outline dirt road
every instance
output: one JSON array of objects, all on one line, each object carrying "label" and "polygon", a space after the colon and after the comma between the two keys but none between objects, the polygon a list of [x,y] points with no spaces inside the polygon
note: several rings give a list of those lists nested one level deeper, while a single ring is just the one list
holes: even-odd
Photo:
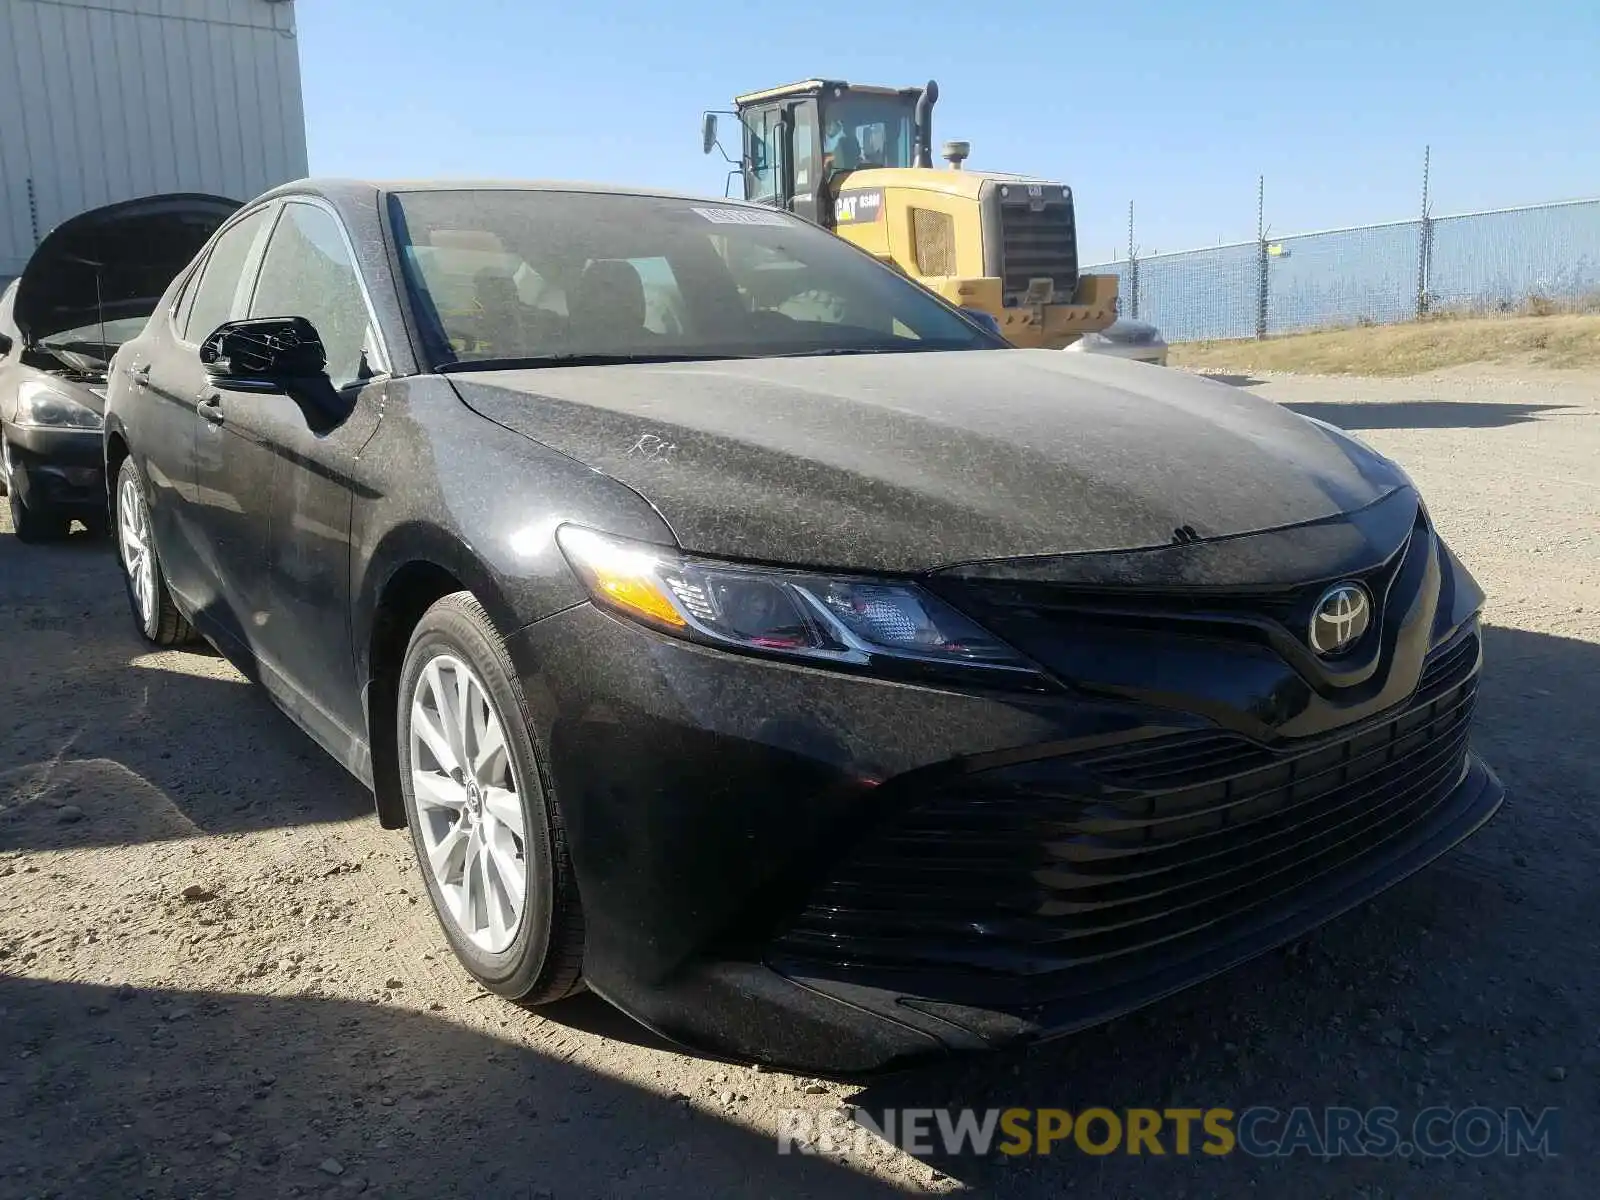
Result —
[{"label": "dirt road", "polygon": [[[81,538],[45,549],[0,536],[0,1197],[383,1196],[387,1197],[848,1196],[927,1190],[1018,1196],[1342,1196],[1589,1196],[1600,1135],[1600,409],[1600,379],[1479,375],[1425,380],[1271,380],[1261,393],[1352,429],[1404,463],[1428,494],[1437,523],[1490,594],[1487,666],[1476,742],[1513,791],[1501,817],[1459,852],[1316,936],[1107,1028],[1021,1056],[922,1070],[860,1089],[675,1054],[588,996],[539,1016],[480,993],[454,965],[425,903],[404,835],[377,830],[364,792],[215,656],[148,652],[134,637],[108,547]],[[1408,1158],[1089,1157],[1067,1147],[1046,1158],[913,1158],[884,1147],[842,1160],[777,1156],[773,1133],[785,1108],[836,1109],[849,1102],[873,1111],[906,1107],[1370,1105],[1561,1108],[1561,1158]]]}]

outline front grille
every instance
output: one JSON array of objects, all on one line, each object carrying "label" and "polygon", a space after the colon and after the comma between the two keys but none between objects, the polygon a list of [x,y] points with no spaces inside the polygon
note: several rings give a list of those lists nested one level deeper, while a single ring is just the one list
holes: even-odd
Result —
[{"label": "front grille", "polygon": [[1308,745],[1272,748],[1229,734],[1182,735],[970,775],[938,788],[874,832],[840,864],[773,948],[779,959],[821,967],[1008,979],[1027,985],[1023,999],[1049,998],[1053,973],[1096,964],[1129,971],[1181,940],[1280,899],[1318,877],[1350,866],[1423,820],[1449,793],[1462,771],[1477,682],[1478,638],[1473,630],[1432,654],[1412,699],[1380,719]]},{"label": "front grille", "polygon": [[1079,270],[1073,205],[1069,202],[1044,203],[1037,209],[1026,203],[1001,203],[1000,222],[1002,246],[1002,287],[1005,305],[1014,305],[1020,302],[1032,279],[1048,277],[1054,282],[1057,303],[1069,303],[1077,287]]},{"label": "front grille", "polygon": [[[1196,734],[1144,741],[1078,756],[1075,761],[1091,772],[1102,785],[1141,791],[1157,791],[1189,779],[1201,779],[1268,768],[1281,761],[1280,754],[1255,742],[1229,734]],[[1408,713],[1436,702],[1471,674],[1478,654],[1478,637],[1469,635],[1435,651],[1429,659],[1409,705]]]},{"label": "front grille", "polygon": [[919,276],[950,276],[956,274],[954,221],[951,215],[913,206],[910,210],[917,268]]},{"label": "front grille", "polygon": [[1383,559],[1363,568],[1308,584],[1270,589],[1190,590],[1095,586],[1027,580],[936,578],[929,582],[943,597],[1003,637],[1047,662],[1062,646],[1061,638],[1078,639],[1087,630],[1178,632],[1199,632],[1202,625],[1207,636],[1261,640],[1253,630],[1262,620],[1275,622],[1299,641],[1305,642],[1316,603],[1333,582],[1359,582],[1369,591],[1375,607],[1374,636],[1392,606],[1402,613],[1410,607],[1434,544],[1427,514],[1418,506],[1409,535]]}]

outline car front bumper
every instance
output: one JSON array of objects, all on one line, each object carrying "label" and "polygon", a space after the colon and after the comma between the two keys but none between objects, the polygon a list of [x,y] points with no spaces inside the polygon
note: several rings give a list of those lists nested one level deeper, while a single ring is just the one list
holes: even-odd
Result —
[{"label": "car front bumper", "polygon": [[[586,917],[585,977],[590,987],[665,1037],[705,1052],[826,1074],[855,1075],[922,1058],[1056,1036],[1103,1022],[1293,939],[1420,869],[1487,821],[1504,798],[1499,781],[1465,746],[1481,654],[1473,611],[1482,595],[1464,582],[1433,580],[1414,672],[1352,722],[1270,748],[1229,733],[1231,753],[1258,756],[1236,767],[1261,838],[1202,830],[1238,862],[1208,852],[1190,863],[1169,857],[1125,878],[1096,875],[1095,855],[1135,852],[1126,832],[1176,795],[1192,806],[1213,780],[1192,778],[1179,793],[1102,775],[1107,746],[1148,773],[1150,755],[1217,756],[1219,705],[1257,714],[1285,685],[1257,665],[1245,696],[1235,675],[1198,663],[1195,689],[1213,688],[1210,701],[1165,694],[1165,702],[1065,691],[1052,694],[969,692],[897,683],[711,650],[652,633],[585,604],[529,626],[510,641],[567,833]],[[1329,778],[1328,756],[1356,759],[1436,745],[1414,770],[1359,780],[1348,766],[1319,811],[1290,828],[1276,808],[1307,812],[1292,777]],[[1134,946],[1112,921],[1076,927],[1075,898],[1093,894],[1152,935]],[[1156,840],[1200,818],[1164,815]],[[1171,887],[1139,890],[1141,872],[1172,880]],[[1441,546],[1434,566],[1460,570]]]},{"label": "car front bumper", "polygon": [[64,513],[94,517],[106,511],[101,431],[15,425],[6,421],[3,429],[9,452],[8,484],[25,504],[35,507],[48,507]]}]

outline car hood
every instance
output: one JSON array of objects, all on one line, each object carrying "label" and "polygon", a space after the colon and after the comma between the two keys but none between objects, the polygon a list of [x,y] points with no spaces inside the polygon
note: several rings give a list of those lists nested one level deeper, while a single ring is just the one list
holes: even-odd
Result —
[{"label": "car hood", "polygon": [[911,572],[984,560],[1148,547],[1293,525],[1360,508],[1408,481],[1398,467],[1339,432],[1225,384],[1147,365],[1043,350],[995,350],[468,372],[449,376],[471,409],[627,484],[656,506],[685,549],[712,555],[816,567]]},{"label": "car hood", "polygon": [[61,223],[44,238],[25,265],[15,295],[13,321],[30,346],[57,333],[95,324],[98,320],[148,316],[177,273],[186,266],[220,224],[241,206],[237,201],[205,194],[183,193],[144,197],[90,210]]}]

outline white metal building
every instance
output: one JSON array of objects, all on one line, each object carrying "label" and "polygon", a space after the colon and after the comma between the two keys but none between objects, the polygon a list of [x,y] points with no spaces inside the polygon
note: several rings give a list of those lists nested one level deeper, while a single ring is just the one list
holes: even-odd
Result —
[{"label": "white metal building", "polygon": [[0,0],[0,282],[19,273],[40,238],[61,221],[86,209],[138,196],[175,191],[199,191],[245,200],[308,171],[293,0]]}]

